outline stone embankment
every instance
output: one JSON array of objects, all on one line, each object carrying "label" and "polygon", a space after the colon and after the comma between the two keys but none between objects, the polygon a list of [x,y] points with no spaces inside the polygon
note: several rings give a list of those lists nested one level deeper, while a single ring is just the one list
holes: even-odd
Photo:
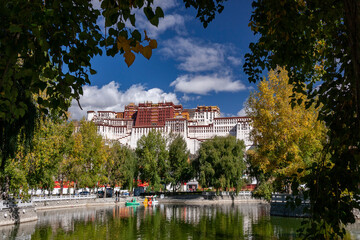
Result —
[{"label": "stone embankment", "polygon": [[208,193],[204,193],[201,195],[187,195],[171,196],[159,199],[159,203],[185,204],[190,205],[210,205],[214,204],[233,203],[268,203],[265,201],[253,198],[250,194],[242,194],[244,195],[239,194],[238,196],[221,194],[222,195],[215,195],[215,194],[211,192],[206,192]]},{"label": "stone embankment", "polygon": [[36,210],[45,210],[49,209],[66,208],[86,207],[89,206],[104,205],[125,204],[125,199],[120,197],[120,201],[116,202],[114,198],[98,198],[94,196],[95,197],[72,199],[50,199],[46,201],[36,201],[32,204]]},{"label": "stone embankment", "polygon": [[27,207],[21,208],[13,207],[15,208],[9,208],[0,210],[0,226],[17,224],[22,223],[28,222],[35,221],[38,219],[37,214],[35,208],[31,207]]},{"label": "stone embankment", "polygon": [[297,206],[296,207],[294,203],[293,206],[287,201],[291,199],[294,201],[293,196],[288,194],[272,194],[272,196],[270,206],[270,215],[273,216],[294,217],[305,218],[310,216],[308,215],[310,214],[306,213],[306,210],[309,206],[309,202],[301,198],[301,204]]},{"label": "stone embankment", "polygon": [[119,204],[120,205],[125,205],[125,199],[121,199],[117,203],[114,198],[97,198],[94,194],[94,196],[83,197],[65,196],[57,197],[59,196],[45,197],[37,197],[33,198],[31,202],[27,202],[23,203],[21,201],[17,202],[0,201],[0,226],[17,224],[22,223],[34,221],[38,220],[37,211],[52,209],[67,208],[72,208],[92,206],[99,206]]}]

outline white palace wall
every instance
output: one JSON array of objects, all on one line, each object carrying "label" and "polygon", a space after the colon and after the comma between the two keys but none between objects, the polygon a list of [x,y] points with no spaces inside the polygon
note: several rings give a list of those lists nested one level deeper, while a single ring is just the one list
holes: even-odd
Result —
[{"label": "white palace wall", "polygon": [[[188,149],[191,154],[195,154],[200,147],[201,143],[206,140],[218,136],[226,136],[231,135],[237,137],[235,139],[244,140],[247,149],[251,147],[252,143],[249,138],[249,134],[251,130],[251,119],[248,117],[215,117],[215,119],[213,114],[210,121],[199,121],[195,119],[188,120],[181,118],[167,119],[164,126],[136,127],[133,120],[116,119],[114,114],[106,114],[106,117],[101,116],[95,112],[88,112],[88,121],[94,121],[97,126],[98,132],[104,139],[111,140],[117,140],[123,145],[129,146],[130,148],[135,149],[137,145],[137,141],[143,136],[148,134],[152,130],[156,130],[161,132],[165,135],[172,133],[176,133],[182,135],[186,141]],[[205,125],[204,122],[210,123]]]}]

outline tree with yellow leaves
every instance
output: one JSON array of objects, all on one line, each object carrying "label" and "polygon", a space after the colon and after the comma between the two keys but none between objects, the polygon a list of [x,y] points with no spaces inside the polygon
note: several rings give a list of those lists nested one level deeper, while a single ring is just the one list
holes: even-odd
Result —
[{"label": "tree with yellow leaves", "polygon": [[291,98],[293,86],[289,83],[288,72],[280,67],[275,70],[271,70],[268,74],[268,78],[261,81],[258,85],[258,91],[254,91],[250,96],[247,102],[247,113],[252,119],[253,129],[250,136],[256,147],[252,150],[248,150],[248,158],[250,165],[251,174],[257,178],[259,184],[256,193],[269,199],[271,195],[272,190],[281,191],[290,191],[289,185],[286,184],[288,178],[294,175],[300,176],[306,173],[302,172],[298,169],[305,169],[310,166],[313,162],[318,160],[322,149],[326,131],[324,124],[318,120],[318,109],[312,107],[306,108],[304,103],[305,97],[297,92],[298,104],[291,106]]}]

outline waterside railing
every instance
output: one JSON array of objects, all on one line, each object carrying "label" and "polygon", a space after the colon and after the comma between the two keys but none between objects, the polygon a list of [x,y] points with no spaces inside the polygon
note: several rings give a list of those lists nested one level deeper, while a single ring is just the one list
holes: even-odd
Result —
[{"label": "waterside railing", "polygon": [[[282,203],[286,204],[289,201],[294,201],[296,197],[290,194],[286,194],[276,193],[277,194],[272,194],[271,203]],[[299,196],[300,199],[302,204],[308,204],[309,202],[309,200],[303,200],[305,199],[301,196]]]},{"label": "waterside railing", "polygon": [[97,198],[97,195],[93,195],[89,194],[91,195],[71,195],[53,196],[48,196],[32,197],[32,201],[35,202],[52,201],[67,200],[71,200],[88,199],[92,199]]},{"label": "waterside railing", "polygon": [[43,202],[55,201],[76,200],[89,199],[93,199],[97,198],[97,195],[64,195],[62,196],[36,196],[32,197],[30,201],[26,201],[19,199],[14,199],[4,200],[0,201],[0,210],[14,208],[21,208],[32,207],[34,203]]}]

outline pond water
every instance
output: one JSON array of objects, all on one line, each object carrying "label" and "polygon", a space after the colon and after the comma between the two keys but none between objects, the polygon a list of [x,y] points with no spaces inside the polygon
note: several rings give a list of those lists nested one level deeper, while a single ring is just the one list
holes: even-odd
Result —
[{"label": "pond water", "polygon": [[[206,206],[160,205],[154,207],[121,207],[117,206],[80,208],[43,211],[38,212],[39,220],[35,222],[0,228],[0,239],[95,239],[125,239],[169,239],[173,240],[184,239],[202,239],[206,240],[217,239],[296,239],[296,230],[301,226],[301,219],[276,217],[269,217],[269,204],[229,204]],[[349,228],[351,232],[351,239],[360,239],[359,225],[354,225]]]}]

